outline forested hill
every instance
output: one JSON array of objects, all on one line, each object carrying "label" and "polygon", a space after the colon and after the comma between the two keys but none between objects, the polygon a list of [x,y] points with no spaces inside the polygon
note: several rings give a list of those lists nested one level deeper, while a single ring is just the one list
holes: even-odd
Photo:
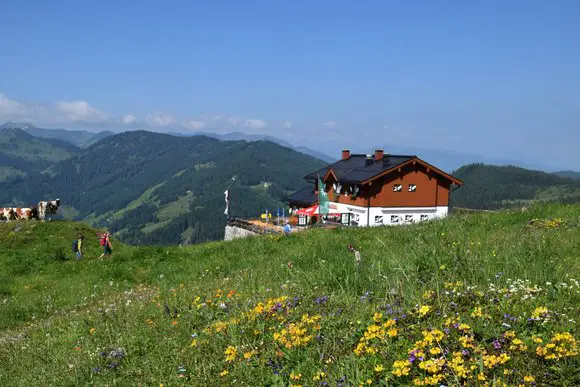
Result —
[{"label": "forested hill", "polygon": [[71,218],[87,220],[99,226],[109,226],[122,239],[131,243],[193,243],[222,238],[225,223],[224,206],[224,191],[231,187],[231,214],[235,216],[257,216],[266,208],[283,207],[283,198],[289,193],[306,185],[302,176],[325,165],[322,161],[270,142],[222,141],[204,136],[182,137],[136,130],[108,137],[91,146],[75,157],[62,161],[39,173],[0,184],[0,203],[13,205],[35,202],[42,198],[60,198],[64,206],[61,212]]},{"label": "forested hill", "polygon": [[102,131],[98,133],[81,130],[51,129],[39,128],[30,123],[20,122],[7,122],[7,123],[0,125],[0,129],[20,129],[39,139],[58,140],[72,144],[78,147],[85,148],[106,137],[113,135],[115,133],[108,131]]},{"label": "forested hill", "polygon": [[79,148],[64,141],[56,139],[43,139],[34,137],[21,129],[15,128],[2,127],[0,130],[0,182],[15,176],[23,176],[30,173],[40,171],[47,167],[53,163],[66,159],[80,152]]},{"label": "forested hill", "polygon": [[533,201],[557,201],[567,203],[573,203],[580,202],[580,181],[543,172],[530,170],[512,166],[495,166],[480,164],[470,164],[460,168],[451,174],[464,181],[464,185],[452,193],[451,199],[454,206],[481,209],[495,209],[526,205]]},{"label": "forested hill", "polygon": [[565,177],[575,179],[579,179],[580,181],[580,172],[567,170],[568,171],[563,171],[555,172],[554,174],[559,176],[561,177]]}]

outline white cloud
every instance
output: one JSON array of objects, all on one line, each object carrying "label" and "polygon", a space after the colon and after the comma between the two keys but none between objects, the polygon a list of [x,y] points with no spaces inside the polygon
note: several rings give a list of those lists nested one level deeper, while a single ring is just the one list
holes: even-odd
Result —
[{"label": "white cloud", "polygon": [[65,115],[65,118],[71,121],[79,121],[96,122],[103,121],[107,118],[105,113],[93,107],[85,101],[80,100],[78,101],[59,101],[56,105],[57,111]]},{"label": "white cloud", "polygon": [[249,128],[256,129],[263,129],[267,127],[267,123],[265,121],[258,119],[249,119],[244,122],[244,126]]},{"label": "white cloud", "polygon": [[167,126],[175,123],[177,121],[176,120],[173,115],[169,114],[163,114],[162,112],[156,111],[147,115],[146,120],[149,124],[156,126]]},{"label": "white cloud", "polygon": [[121,118],[121,122],[124,124],[131,124],[137,122],[138,118],[131,114],[126,114]]},{"label": "white cloud", "polygon": [[1,93],[0,94],[0,121],[20,121],[35,122],[47,115],[47,109],[42,106],[13,100]]},{"label": "white cloud", "polygon": [[185,126],[193,130],[200,130],[207,126],[207,124],[205,121],[195,120],[190,120],[185,123]]},{"label": "white cloud", "polygon": [[234,126],[235,126],[242,121],[240,118],[231,116],[233,117],[229,117],[227,121],[228,121],[228,123]]},{"label": "white cloud", "polygon": [[333,120],[329,120],[324,123],[324,126],[329,129],[335,128],[337,125],[337,123]]},{"label": "white cloud", "polygon": [[294,126],[293,125],[292,121],[285,120],[287,121],[282,122],[281,126],[285,129],[290,129]]}]

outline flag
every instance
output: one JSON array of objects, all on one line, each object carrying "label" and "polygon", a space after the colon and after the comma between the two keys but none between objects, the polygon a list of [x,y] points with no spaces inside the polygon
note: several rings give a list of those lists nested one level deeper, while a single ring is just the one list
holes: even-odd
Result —
[{"label": "flag", "polygon": [[225,197],[226,207],[224,213],[226,215],[228,215],[229,205],[229,190],[226,190],[224,193]]},{"label": "flag", "polygon": [[328,195],[325,190],[325,186],[320,178],[318,179],[319,207],[319,214],[322,215],[327,215],[329,211],[329,202]]}]

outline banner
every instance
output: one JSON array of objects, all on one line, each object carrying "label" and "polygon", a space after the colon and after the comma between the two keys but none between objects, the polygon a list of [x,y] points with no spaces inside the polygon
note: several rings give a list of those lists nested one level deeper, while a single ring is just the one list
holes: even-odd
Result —
[{"label": "banner", "polygon": [[322,215],[327,215],[329,211],[329,202],[328,195],[325,190],[325,186],[320,178],[318,180],[319,206],[319,214]]},{"label": "banner", "polygon": [[226,190],[224,193],[225,197],[226,207],[224,213],[226,215],[228,215],[229,209],[229,190]]}]

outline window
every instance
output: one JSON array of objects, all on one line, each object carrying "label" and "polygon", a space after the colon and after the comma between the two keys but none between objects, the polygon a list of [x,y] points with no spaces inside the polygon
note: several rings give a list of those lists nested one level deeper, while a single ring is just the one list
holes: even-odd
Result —
[{"label": "window", "polygon": [[394,184],[393,189],[394,192],[401,192],[402,190],[402,184]]},{"label": "window", "polygon": [[408,191],[411,192],[415,192],[416,190],[416,184],[409,184],[408,187]]},{"label": "window", "polygon": [[398,223],[399,221],[399,216],[397,215],[391,215],[391,223]]},{"label": "window", "polygon": [[375,216],[375,223],[382,224],[383,222],[383,216]]},{"label": "window", "polygon": [[413,222],[413,215],[405,215],[405,222]]},{"label": "window", "polygon": [[423,221],[428,220],[429,216],[425,214],[423,214],[420,216],[420,220]]}]

